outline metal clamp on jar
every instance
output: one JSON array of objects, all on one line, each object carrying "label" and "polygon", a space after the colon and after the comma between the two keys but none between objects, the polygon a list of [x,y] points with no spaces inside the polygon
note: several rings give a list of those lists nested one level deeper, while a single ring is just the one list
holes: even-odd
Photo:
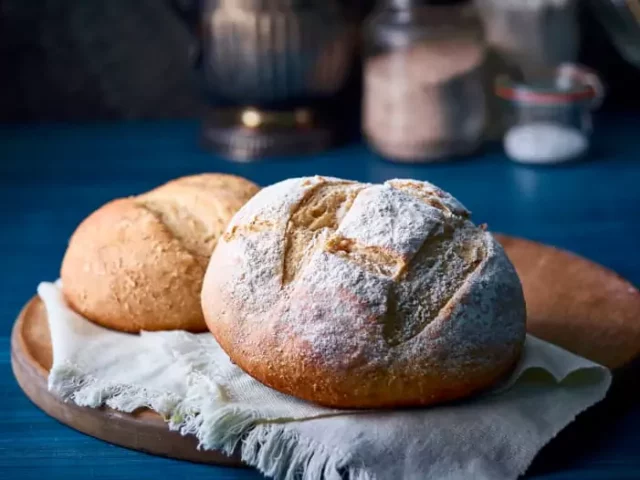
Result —
[{"label": "metal clamp on jar", "polygon": [[484,83],[484,68],[486,53],[481,22],[472,3],[467,1],[383,0],[369,17],[365,29],[366,60],[364,64],[363,131],[372,148],[388,159],[404,162],[427,162],[470,153],[478,147],[483,137],[486,119],[486,99]]},{"label": "metal clamp on jar", "polygon": [[347,20],[340,5],[334,0],[204,0],[200,2],[173,0],[178,10],[192,25],[197,37],[197,64],[210,105],[204,124],[203,139],[207,147],[238,160],[248,160],[271,155],[305,153],[325,148],[333,143],[337,126],[333,118],[327,118],[328,102],[345,84],[353,62],[356,33],[354,23]]}]

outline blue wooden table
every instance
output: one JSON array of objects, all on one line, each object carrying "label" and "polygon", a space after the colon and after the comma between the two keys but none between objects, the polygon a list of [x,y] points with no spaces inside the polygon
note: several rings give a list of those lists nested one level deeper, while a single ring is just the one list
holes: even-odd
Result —
[{"label": "blue wooden table", "polygon": [[[198,125],[193,122],[150,123],[84,126],[0,127],[0,359],[0,479],[23,478],[120,478],[155,479],[173,476],[192,479],[259,479],[254,471],[204,466],[155,457],[113,446],[74,431],[56,422],[34,407],[17,386],[10,369],[10,328],[23,303],[34,294],[39,280],[55,280],[69,234],[86,215],[110,199],[143,191],[174,177],[204,171],[219,171],[240,174],[264,185],[292,176],[319,174],[371,181],[400,177],[426,179],[453,193],[474,212],[475,221],[488,223],[491,229],[567,248],[617,271],[638,286],[640,279],[640,116],[598,118],[593,159],[576,165],[547,168],[524,167],[509,162],[496,147],[462,161],[430,166],[404,166],[384,162],[361,145],[347,146],[306,159],[278,159],[256,164],[234,164],[209,155],[198,149]],[[530,479],[640,479],[640,392],[637,381],[619,381],[607,400],[581,417],[540,453],[529,473]]]}]

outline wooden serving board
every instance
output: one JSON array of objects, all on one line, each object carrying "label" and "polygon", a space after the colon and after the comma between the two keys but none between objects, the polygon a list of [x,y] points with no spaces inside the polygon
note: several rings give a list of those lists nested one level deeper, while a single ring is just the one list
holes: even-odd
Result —
[{"label": "wooden serving board", "polygon": [[170,431],[166,423],[160,415],[150,410],[142,409],[131,414],[121,412],[108,408],[95,409],[78,406],[71,402],[65,403],[49,392],[47,386],[48,374],[52,364],[52,349],[45,307],[39,297],[35,296],[26,305],[21,312],[13,328],[11,340],[11,359],[13,372],[24,393],[40,408],[49,415],[61,422],[81,432],[117,445],[156,455],[197,462],[231,466],[242,466],[238,456],[227,456],[221,452],[198,450],[196,437],[192,436],[183,436],[178,432]]},{"label": "wooden serving board", "polygon": [[[622,367],[640,354],[640,291],[611,271],[570,253],[522,239],[498,235],[521,278],[524,288],[528,314],[528,329],[530,333],[613,369]],[[73,428],[111,443],[157,455],[206,463],[241,466],[238,455],[227,456],[219,452],[197,450],[196,438],[169,431],[162,417],[152,411],[142,410],[129,415],[108,408],[98,409],[83,408],[70,403],[63,403],[47,391],[47,376],[52,363],[52,351],[46,314],[43,303],[35,296],[23,309],[14,326],[12,337],[12,364],[14,373],[22,389],[34,403],[52,417]]]}]

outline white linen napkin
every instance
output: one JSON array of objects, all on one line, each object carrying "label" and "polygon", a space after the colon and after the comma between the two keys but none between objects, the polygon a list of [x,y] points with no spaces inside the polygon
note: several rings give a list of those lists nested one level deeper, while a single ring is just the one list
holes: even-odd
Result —
[{"label": "white linen napkin", "polygon": [[280,479],[467,479],[514,479],[524,472],[539,450],[582,411],[604,398],[611,382],[610,370],[529,335],[521,362],[508,381],[491,392],[456,404],[411,410],[357,412],[322,408],[279,393],[261,384],[233,365],[209,333],[196,335],[183,332],[146,332],[136,335],[114,332],[93,324],[67,307],[58,284],[42,282],[37,289],[47,309],[53,348],[53,364],[49,379],[49,389],[64,400],[88,407],[106,406],[128,412],[141,407],[151,408],[166,417],[170,429],[197,436],[201,448],[232,452],[240,443],[242,459],[268,475]]}]

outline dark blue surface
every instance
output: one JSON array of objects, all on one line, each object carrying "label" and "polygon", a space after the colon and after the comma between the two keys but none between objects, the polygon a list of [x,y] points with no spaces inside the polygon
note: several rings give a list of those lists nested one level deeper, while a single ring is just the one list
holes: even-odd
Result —
[{"label": "dark blue surface", "polygon": [[[153,479],[177,476],[192,479],[259,479],[257,472],[198,465],[158,458],[116,447],[76,432],[47,417],[29,402],[17,386],[10,370],[10,328],[23,303],[34,294],[38,281],[57,279],[59,265],[70,233],[87,214],[114,197],[138,193],[177,176],[206,171],[238,173],[264,185],[292,176],[322,174],[371,181],[400,177],[426,179],[453,193],[474,212],[475,221],[488,223],[492,230],[522,236],[569,249],[610,267],[637,285],[640,280],[640,116],[600,118],[593,159],[576,165],[547,168],[524,167],[509,162],[498,150],[451,163],[427,166],[405,166],[388,163],[375,157],[362,146],[350,146],[305,159],[277,159],[255,164],[233,164],[211,156],[198,149],[198,126],[193,122],[86,126],[0,127],[0,347],[0,478],[126,478]],[[607,400],[584,415],[541,452],[530,472],[531,478],[555,480],[584,479],[640,479],[640,409],[639,396],[634,370],[619,381]]]}]

